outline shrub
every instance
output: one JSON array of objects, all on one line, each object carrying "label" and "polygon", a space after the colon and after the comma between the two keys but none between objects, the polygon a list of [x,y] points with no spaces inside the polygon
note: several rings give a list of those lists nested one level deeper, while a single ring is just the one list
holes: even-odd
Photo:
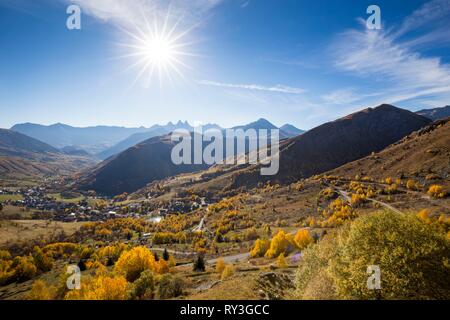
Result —
[{"label": "shrub", "polygon": [[159,259],[159,260],[155,265],[155,270],[158,274],[162,274],[167,273],[171,270],[170,269],[167,261],[163,259]]},{"label": "shrub", "polygon": [[46,272],[51,270],[53,266],[53,260],[49,254],[45,254],[40,248],[36,246],[34,249],[33,258],[34,263],[38,270],[42,272]]},{"label": "shrub", "polygon": [[425,223],[429,224],[431,223],[430,214],[428,210],[426,209],[424,209],[417,213],[417,217]]},{"label": "shrub", "polygon": [[35,280],[30,291],[27,295],[27,300],[51,300],[55,299],[56,291],[57,290],[53,287],[48,285],[45,281],[41,280]]},{"label": "shrub", "polygon": [[258,234],[256,229],[253,227],[254,228],[247,229],[244,233],[244,239],[248,241],[255,240],[258,238]]},{"label": "shrub", "polygon": [[0,261],[3,260],[9,260],[11,259],[11,255],[9,251],[5,250],[0,250]]},{"label": "shrub", "polygon": [[18,256],[20,257],[16,257],[13,261],[12,267],[14,268],[14,275],[15,281],[19,282],[23,282],[32,279],[36,274],[38,270],[37,269],[33,262],[33,258],[29,256],[23,257]]},{"label": "shrub", "polygon": [[147,271],[142,272],[139,278],[134,282],[132,287],[130,291],[130,299],[154,299],[155,283],[155,279],[153,273],[149,270],[145,270]]},{"label": "shrub", "polygon": [[15,281],[14,278],[15,271],[12,267],[13,262],[10,260],[0,260],[0,286],[7,285]]},{"label": "shrub", "polygon": [[336,299],[337,295],[333,280],[329,274],[328,270],[330,261],[334,261],[337,254],[337,248],[339,239],[343,230],[335,236],[336,230],[332,233],[328,233],[319,243],[307,247],[302,253],[303,254],[301,262],[297,271],[295,282],[296,288],[296,295],[299,299],[318,300],[323,300]]},{"label": "shrub", "polygon": [[224,258],[220,258],[217,260],[216,267],[215,269],[218,274],[222,274],[223,270],[225,269],[226,265],[223,259]]},{"label": "shrub", "polygon": [[418,190],[419,188],[419,186],[417,182],[411,179],[409,179],[406,184],[407,189],[412,190]]},{"label": "shrub", "polygon": [[277,266],[280,268],[286,268],[287,266],[287,264],[284,253],[282,253],[278,256],[277,261]]},{"label": "shrub", "polygon": [[[381,212],[361,217],[353,222],[349,226],[344,228],[336,235],[320,242],[306,250],[297,274],[297,292],[302,299],[307,295],[309,287],[316,281],[322,278],[321,285],[326,285],[330,291],[330,295],[343,299],[448,299],[450,295],[450,279],[448,275],[448,257],[450,257],[450,243],[443,234],[437,231],[431,226],[421,223],[419,219],[411,215],[401,215],[390,212]],[[368,290],[367,285],[367,268],[371,265],[378,265],[381,270],[381,290]]]},{"label": "shrub", "polygon": [[443,198],[446,196],[446,192],[444,190],[442,186],[438,185],[433,185],[431,186],[430,186],[427,193],[432,197],[435,198]]},{"label": "shrub", "polygon": [[177,297],[181,295],[182,295],[183,291],[184,283],[182,279],[176,276],[170,275],[171,274],[166,274],[162,276],[161,277],[159,281],[157,291],[157,295],[158,299],[168,299]]},{"label": "shrub", "polygon": [[228,278],[232,276],[233,275],[235,271],[233,266],[231,265],[226,265],[226,266],[223,271],[221,275],[221,279],[223,280]]},{"label": "shrub", "polygon": [[363,204],[366,200],[365,196],[358,194],[352,194],[350,202],[353,207],[357,207]]},{"label": "shrub", "polygon": [[115,271],[121,274],[124,274],[126,279],[131,282],[132,282],[139,278],[142,272],[146,270],[156,270],[156,263],[153,255],[150,250],[143,246],[139,246],[134,248],[129,251],[123,253],[120,257],[115,266]]}]

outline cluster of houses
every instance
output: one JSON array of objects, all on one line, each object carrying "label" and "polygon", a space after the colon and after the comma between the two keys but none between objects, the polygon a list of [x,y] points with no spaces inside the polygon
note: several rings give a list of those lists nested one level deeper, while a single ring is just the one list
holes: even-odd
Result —
[{"label": "cluster of houses", "polygon": [[0,194],[21,195],[21,199],[15,200],[8,200],[3,203],[14,206],[21,207],[35,211],[34,217],[39,218],[39,211],[42,215],[51,213],[52,220],[65,222],[86,221],[104,221],[109,219],[148,216],[156,222],[158,222],[168,214],[183,213],[188,213],[200,208],[209,206],[205,198],[198,198],[195,201],[191,199],[172,200],[156,208],[149,209],[142,203],[138,202],[134,203],[130,203],[124,206],[112,201],[104,201],[104,205],[100,207],[91,205],[84,199],[76,202],[60,201],[48,195],[49,190],[44,186],[36,186],[13,191],[9,190],[0,190]]}]

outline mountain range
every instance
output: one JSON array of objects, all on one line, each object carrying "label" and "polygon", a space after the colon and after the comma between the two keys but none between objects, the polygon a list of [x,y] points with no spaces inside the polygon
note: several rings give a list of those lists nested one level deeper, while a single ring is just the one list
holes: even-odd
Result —
[{"label": "mountain range", "polygon": [[[236,166],[230,186],[236,187],[254,185],[264,180],[269,180],[283,183],[309,177],[338,167],[342,165],[381,150],[411,133],[429,124],[431,120],[412,112],[389,105],[382,105],[376,108],[369,108],[315,128],[299,136],[282,141],[280,149],[280,169],[278,175],[265,177],[260,176],[260,165]],[[191,166],[179,168],[171,164],[170,155],[171,148],[170,137],[166,136],[149,139],[109,159],[84,175],[79,184],[81,188],[94,190],[110,195],[134,191],[148,183],[184,172],[191,172],[203,169],[199,166]],[[261,119],[256,122],[239,128],[246,129],[251,128],[265,128],[270,124]]]},{"label": "mountain range", "polygon": [[295,181],[328,171],[381,150],[411,133],[422,128],[433,121],[412,112],[389,105],[384,104],[374,108],[369,108],[349,115],[334,121],[326,123],[308,131],[302,135],[286,141],[280,148],[280,166],[278,174],[274,176],[263,177],[259,176],[259,165],[251,167],[235,175],[235,181],[231,184],[238,186],[255,184],[263,180],[283,183]]},{"label": "mountain range", "polygon": [[[186,121],[179,121],[175,123],[170,122],[165,125],[154,125],[149,128],[142,127],[136,128],[129,128],[113,126],[99,126],[82,128],[69,126],[61,123],[48,126],[30,123],[18,124],[14,125],[11,130],[27,135],[62,150],[78,150],[78,153],[83,150],[101,160],[104,160],[123,151],[137,144],[153,137],[165,135],[177,129],[184,129],[191,132],[195,129]],[[278,128],[265,119],[261,119],[255,122],[235,128],[250,128],[259,129],[261,128],[272,129]],[[283,138],[289,138],[305,132],[290,125],[283,126],[286,130],[280,128],[280,136]],[[201,129],[206,130],[214,128],[222,130],[221,126],[214,124],[204,124]]]},{"label": "mountain range", "polygon": [[59,174],[71,174],[79,170],[91,167],[96,163],[91,158],[84,155],[69,155],[45,143],[17,132],[5,129],[0,129],[0,178],[6,178],[31,177],[52,175]]},{"label": "mountain range", "polygon": [[[84,128],[78,128],[60,124],[45,126],[30,124],[15,125],[12,130],[0,129],[0,176],[70,174],[82,170],[77,176],[75,186],[87,190],[93,190],[106,195],[115,195],[124,192],[133,192],[154,181],[184,173],[196,172],[211,168],[206,165],[173,165],[170,156],[174,143],[170,141],[169,133],[176,129],[181,128],[192,132],[193,128],[188,122],[180,122],[163,125],[155,125],[149,128],[129,128],[101,126]],[[226,170],[229,188],[246,187],[268,180],[275,182],[285,183],[336,169],[378,152],[408,136],[413,132],[430,125],[433,120],[449,117],[450,107],[422,110],[415,113],[385,104],[375,108],[369,108],[317,127],[306,132],[287,124],[280,128],[280,170],[276,176],[260,177],[260,165],[232,166]],[[274,129],[278,128],[264,118],[248,124],[236,127],[232,129]],[[98,164],[87,151],[93,151],[104,148],[96,157],[106,160]],[[203,129],[214,128],[224,130],[217,125],[208,123]],[[216,182],[226,175],[216,174]],[[18,131],[42,138],[32,137]],[[47,142],[40,139],[49,140],[53,145]],[[106,144],[111,146],[105,149]]]},{"label": "mountain range", "polygon": [[450,105],[440,108],[426,109],[415,112],[418,114],[426,117],[434,121],[450,117]]}]

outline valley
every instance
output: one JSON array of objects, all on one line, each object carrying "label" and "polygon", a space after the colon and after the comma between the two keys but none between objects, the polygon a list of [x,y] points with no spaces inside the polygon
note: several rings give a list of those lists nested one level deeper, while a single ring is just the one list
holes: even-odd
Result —
[{"label": "valley", "polygon": [[[280,173],[272,177],[260,177],[258,165],[220,165],[178,168],[169,161],[171,145],[166,135],[150,138],[100,163],[91,159],[89,164],[77,160],[86,156],[61,154],[51,146],[42,153],[22,144],[2,156],[15,165],[15,157],[50,165],[48,173],[37,167],[38,173],[15,166],[0,176],[0,299],[334,299],[372,299],[376,293],[386,299],[414,297],[441,299],[450,297],[449,268],[442,260],[450,257],[450,117],[434,121],[392,106],[384,105],[373,109],[366,109],[282,141],[280,149]],[[343,280],[350,273],[358,279],[366,274],[364,267],[374,261],[379,263],[388,276],[380,293],[370,291],[358,282],[349,284]],[[392,263],[390,253],[411,250],[410,258],[418,268],[428,268],[421,260],[425,251],[439,282],[436,291],[429,291],[429,280],[400,259]],[[71,290],[64,287],[64,273],[68,265],[77,265],[82,275],[82,290]],[[421,288],[396,287],[395,283],[413,275],[425,283]],[[342,261],[336,250],[343,254],[357,254],[352,259]],[[51,166],[52,162],[42,161],[43,153],[62,167]],[[406,268],[405,275],[394,273],[397,268]],[[104,288],[116,288],[106,294]],[[371,253],[372,246],[381,250]],[[67,162],[78,164],[72,168]]]}]

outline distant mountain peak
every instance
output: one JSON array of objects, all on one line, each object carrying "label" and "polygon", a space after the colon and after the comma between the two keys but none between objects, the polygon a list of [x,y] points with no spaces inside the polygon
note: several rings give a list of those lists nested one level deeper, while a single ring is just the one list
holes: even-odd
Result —
[{"label": "distant mountain peak", "polygon": [[294,137],[302,134],[306,131],[299,129],[293,125],[289,124],[286,124],[281,127],[280,128],[281,131],[285,133],[288,137]]},{"label": "distant mountain peak", "polygon": [[434,121],[444,119],[448,117],[450,117],[450,105],[447,105],[447,106],[439,108],[428,109],[424,109],[416,112],[418,114],[428,118]]}]

